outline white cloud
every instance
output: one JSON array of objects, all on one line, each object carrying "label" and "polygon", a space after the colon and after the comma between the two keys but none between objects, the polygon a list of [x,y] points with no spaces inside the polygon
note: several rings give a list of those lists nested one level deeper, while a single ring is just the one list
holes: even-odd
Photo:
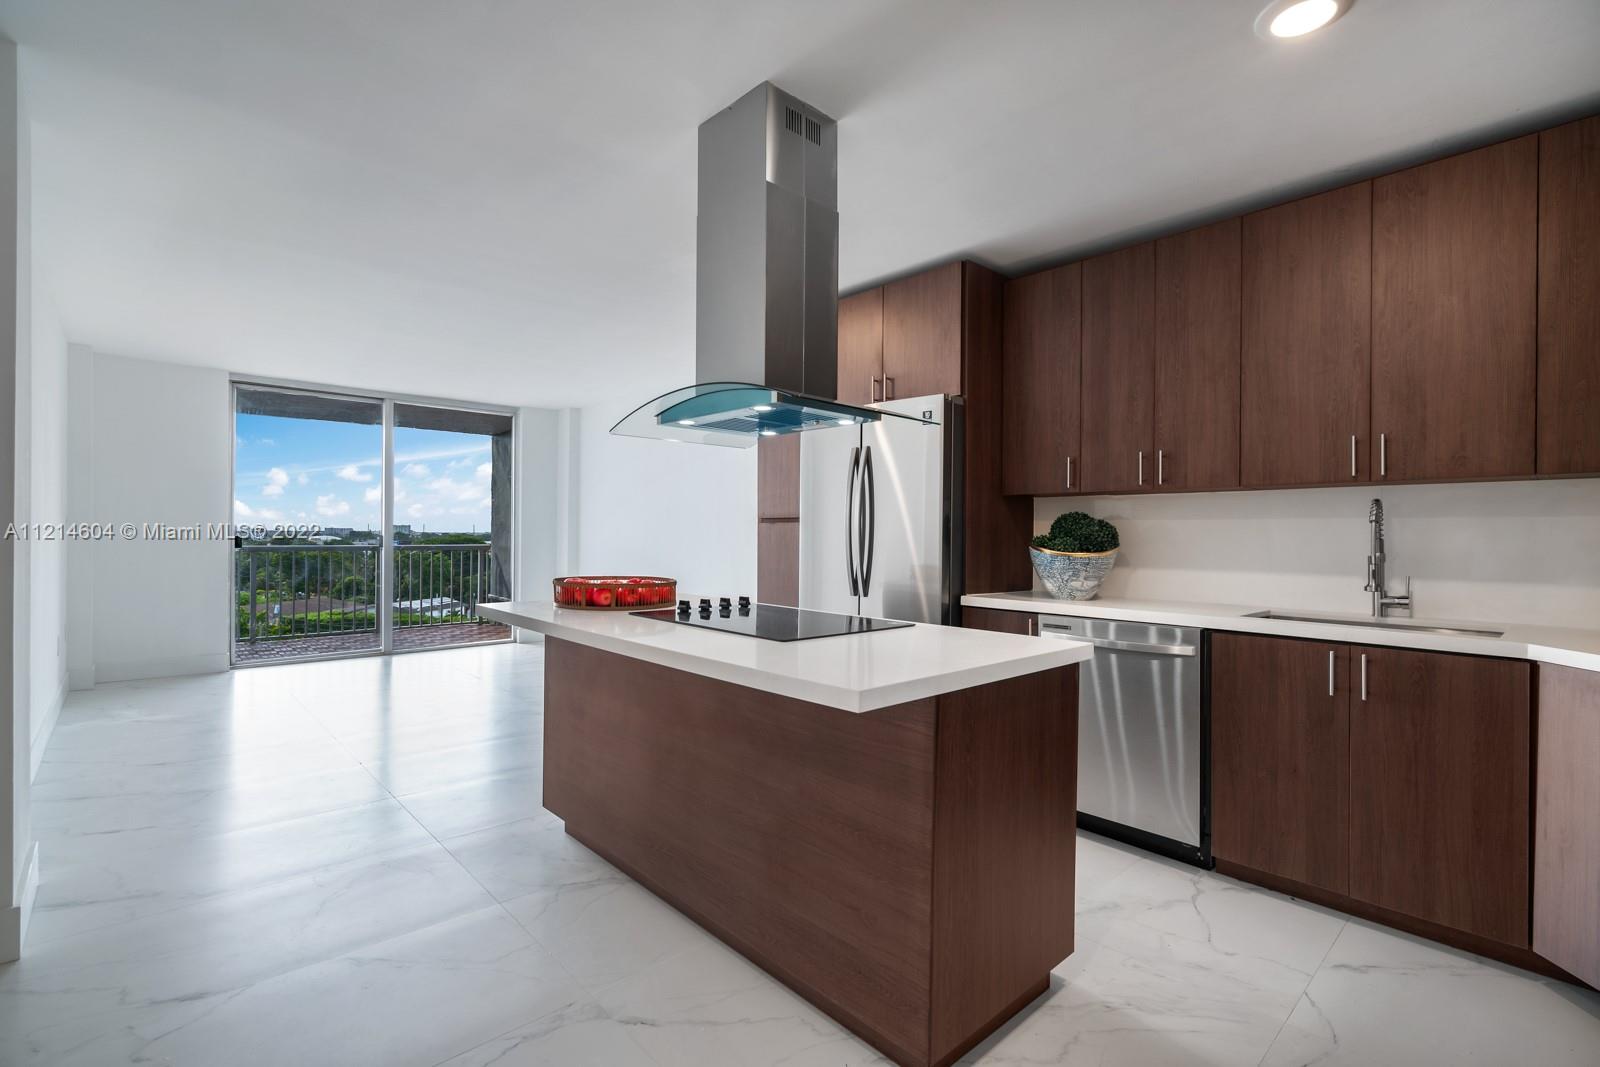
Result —
[{"label": "white cloud", "polygon": [[419,503],[410,505],[407,509],[407,514],[413,518],[418,518],[426,514],[427,508],[423,505]]},{"label": "white cloud", "polygon": [[423,479],[428,478],[431,474],[431,470],[428,465],[421,463],[410,463],[403,469],[402,474],[405,477],[415,479]]},{"label": "white cloud", "polygon": [[477,480],[486,482],[491,478],[492,472],[492,462],[485,462],[478,465],[475,471],[475,476]]},{"label": "white cloud", "polygon": [[364,492],[363,497],[365,504],[375,504],[380,502],[382,497],[381,489],[375,486],[367,488]]},{"label": "white cloud", "polygon": [[373,474],[364,470],[357,464],[348,464],[338,469],[336,473],[339,478],[354,482],[368,482],[373,480]]},{"label": "white cloud", "polygon": [[288,473],[283,468],[273,467],[267,473],[266,482],[261,491],[262,496],[275,497],[282,496],[289,479]]},{"label": "white cloud", "polygon": [[234,499],[234,522],[241,525],[252,525],[282,522],[283,518],[282,512],[269,508],[253,508],[241,500]]},{"label": "white cloud", "polygon": [[303,470],[297,474],[296,478],[297,484],[304,486],[309,483],[309,477]]},{"label": "white cloud", "polygon": [[337,499],[334,494],[326,494],[316,497],[316,510],[319,515],[325,517],[335,517],[348,514],[350,510],[349,502]]}]

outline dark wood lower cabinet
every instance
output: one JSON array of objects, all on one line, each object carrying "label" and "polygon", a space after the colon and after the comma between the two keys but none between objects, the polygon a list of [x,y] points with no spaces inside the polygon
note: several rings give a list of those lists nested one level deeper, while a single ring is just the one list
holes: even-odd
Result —
[{"label": "dark wood lower cabinet", "polygon": [[[1212,846],[1219,871],[1532,969],[1596,981],[1600,972],[1600,675],[1552,675],[1542,688],[1539,736],[1539,846],[1532,840],[1532,664],[1502,659],[1216,632],[1211,637]],[[1589,685],[1584,698],[1572,686]]]},{"label": "dark wood lower cabinet", "polygon": [[1340,893],[1348,892],[1349,790],[1349,647],[1339,644],[1234,634],[1214,634],[1211,645],[1212,846],[1215,857]]},{"label": "dark wood lower cabinet", "polygon": [[962,607],[960,617],[962,627],[1019,634],[1034,635],[1037,616],[1026,612],[969,607]]},{"label": "dark wood lower cabinet", "polygon": [[1531,667],[1525,662],[1356,645],[1351,651],[1355,687],[1350,716],[1350,895],[1372,904],[1513,946],[1530,944],[1530,875]]},{"label": "dark wood lower cabinet", "polygon": [[1538,668],[1539,694],[1533,888],[1533,951],[1590,984],[1600,988],[1600,673],[1542,663]]},{"label": "dark wood lower cabinet", "polygon": [[1078,668],[1059,668],[857,715],[550,638],[546,640],[544,802],[574,836],[902,1065],[950,1064],[1048,986],[1051,969],[1073,951]]}]

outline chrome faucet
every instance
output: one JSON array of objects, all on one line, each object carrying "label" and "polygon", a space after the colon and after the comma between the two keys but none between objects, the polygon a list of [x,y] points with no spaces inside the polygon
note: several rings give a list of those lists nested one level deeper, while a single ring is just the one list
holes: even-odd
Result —
[{"label": "chrome faucet", "polygon": [[1374,618],[1381,619],[1393,609],[1404,609],[1408,616],[1412,613],[1411,578],[1407,575],[1404,595],[1390,595],[1386,588],[1386,563],[1383,506],[1381,500],[1374,498],[1371,503],[1369,511],[1369,523],[1371,530],[1371,546],[1367,561],[1367,582],[1364,589],[1372,594],[1372,613]]}]

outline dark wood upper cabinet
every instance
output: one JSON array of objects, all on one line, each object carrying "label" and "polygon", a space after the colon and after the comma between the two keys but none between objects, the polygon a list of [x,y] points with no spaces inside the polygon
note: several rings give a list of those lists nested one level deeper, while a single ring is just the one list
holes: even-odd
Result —
[{"label": "dark wood upper cabinet", "polygon": [[1155,244],[1149,242],[1082,261],[1082,484],[1085,492],[1120,492],[1154,487],[1154,477]]},{"label": "dark wood upper cabinet", "polygon": [[874,288],[846,297],[841,297],[838,304],[838,361],[837,398],[840,402],[855,405],[863,405],[882,399],[884,321],[882,288]]},{"label": "dark wood upper cabinet", "polygon": [[1595,818],[1600,809],[1600,673],[1575,668],[1542,664],[1538,665],[1538,711],[1533,888],[1533,951],[1589,984],[1600,987],[1600,821]]},{"label": "dark wood upper cabinet", "polygon": [[1364,480],[1368,477],[1369,441],[1371,264],[1371,182],[1363,182],[1244,216],[1242,224],[1241,469],[1243,485],[1253,487],[1312,485]]},{"label": "dark wood upper cabinet", "polygon": [[1373,342],[1372,425],[1379,442],[1379,480],[1446,480],[1532,475],[1535,471],[1535,363],[1538,178],[1538,137],[1528,136],[1378,178],[1373,183]]},{"label": "dark wood upper cabinet", "polygon": [[877,399],[905,398],[935,394],[963,394],[963,302],[964,262],[955,262],[886,284],[882,289],[883,353],[884,392]]},{"label": "dark wood upper cabinet", "polygon": [[1003,492],[1014,495],[1057,495],[1075,491],[1074,465],[1080,466],[1081,267],[1072,264],[1010,280],[1004,288],[1003,387]]},{"label": "dark wood upper cabinet", "polygon": [[1537,466],[1539,474],[1552,475],[1600,472],[1600,116],[1551,129],[1539,134],[1538,309],[1538,421]]},{"label": "dark wood upper cabinet", "polygon": [[758,440],[758,519],[796,519],[799,515],[799,472],[801,437],[797,433]]},{"label": "dark wood upper cabinet", "polygon": [[1514,946],[1530,945],[1530,663],[1357,645],[1351,649],[1350,776],[1349,895],[1400,913]]},{"label": "dark wood upper cabinet", "polygon": [[1158,489],[1226,489],[1240,486],[1240,389],[1241,227],[1238,217],[1159,240],[1155,246],[1155,323],[1154,406],[1155,484]]},{"label": "dark wood upper cabinet", "polygon": [[1350,647],[1342,644],[1220,633],[1211,638],[1212,848],[1217,858],[1342,894],[1348,893]]}]

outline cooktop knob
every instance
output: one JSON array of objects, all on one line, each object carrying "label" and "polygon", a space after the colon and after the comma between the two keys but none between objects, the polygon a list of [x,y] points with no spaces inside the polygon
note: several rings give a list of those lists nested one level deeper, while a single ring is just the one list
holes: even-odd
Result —
[{"label": "cooktop knob", "polygon": [[703,611],[709,611],[711,607],[711,602],[709,598],[703,598],[705,597],[699,599],[699,609]]},{"label": "cooktop knob", "polygon": [[731,608],[732,600],[728,597],[720,597],[718,605],[720,609],[727,610]]},{"label": "cooktop knob", "polygon": [[741,595],[738,599],[738,606],[742,609],[748,609],[751,605],[750,598],[746,595]]},{"label": "cooktop knob", "polygon": [[682,615],[688,615],[691,611],[691,603],[688,599],[678,600],[677,612]]}]

